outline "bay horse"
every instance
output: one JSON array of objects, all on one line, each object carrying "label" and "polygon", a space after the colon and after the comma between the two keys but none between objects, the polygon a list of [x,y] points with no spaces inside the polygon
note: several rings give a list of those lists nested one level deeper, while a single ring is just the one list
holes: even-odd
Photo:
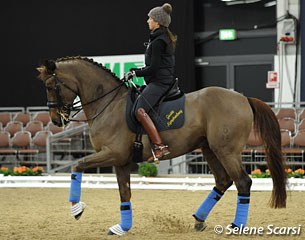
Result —
[{"label": "bay horse", "polygon": [[[185,95],[185,123],[180,129],[161,131],[161,136],[165,143],[169,145],[171,153],[164,159],[171,159],[201,148],[207,162],[215,179],[215,186],[193,215],[195,219],[194,229],[201,232],[206,226],[205,220],[212,209],[225,192],[234,182],[238,191],[235,218],[230,227],[235,228],[243,228],[247,221],[250,198],[250,192],[252,181],[242,165],[241,158],[241,153],[253,126],[256,129],[260,137],[264,142],[267,162],[273,181],[273,189],[270,201],[270,206],[276,208],[286,208],[286,186],[287,178],[281,150],[281,137],[279,125],[275,115],[269,106],[256,98],[248,98],[237,92],[218,87],[208,87]],[[115,76],[110,70],[88,58],[78,56],[74,57],[59,58],[55,61],[49,59],[36,69],[40,72],[39,76],[46,88],[51,120],[59,127],[68,122],[74,99],[79,96],[89,125],[91,141],[96,153],[84,157],[77,161],[71,177],[70,199],[72,216],[79,219],[86,206],[80,199],[82,174],[86,169],[101,167],[114,166],[120,193],[121,207],[121,222],[109,228],[108,234],[123,235],[132,228],[132,214],[130,180],[131,164],[133,160],[133,145],[136,135],[128,128],[125,115],[128,90],[125,83]],[[143,159],[148,159],[151,155],[150,141],[147,136],[143,134]]]}]

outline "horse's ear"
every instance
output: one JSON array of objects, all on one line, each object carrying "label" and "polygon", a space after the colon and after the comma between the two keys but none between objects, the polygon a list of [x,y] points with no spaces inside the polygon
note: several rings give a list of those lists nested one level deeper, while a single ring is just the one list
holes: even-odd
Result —
[{"label": "horse's ear", "polygon": [[38,73],[43,73],[45,71],[45,67],[37,67],[36,70],[40,72]]},{"label": "horse's ear", "polygon": [[43,65],[46,67],[46,70],[48,74],[53,74],[56,68],[56,64],[55,61],[51,60],[45,60]]}]

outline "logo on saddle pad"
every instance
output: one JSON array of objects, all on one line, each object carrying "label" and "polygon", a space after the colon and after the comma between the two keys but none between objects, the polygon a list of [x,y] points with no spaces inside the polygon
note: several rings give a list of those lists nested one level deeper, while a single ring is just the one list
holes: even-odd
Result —
[{"label": "logo on saddle pad", "polygon": [[[172,129],[177,129],[183,126],[185,119],[184,109],[185,107],[185,94],[182,94],[176,99],[168,101],[166,100],[161,103],[150,111],[149,114],[156,127],[159,132]],[[126,114],[127,124],[129,128],[132,132],[137,133],[141,127],[140,123],[137,122],[135,115],[133,111],[134,97],[131,91],[128,96],[127,104],[126,109]],[[143,131],[145,130],[140,130]]]}]

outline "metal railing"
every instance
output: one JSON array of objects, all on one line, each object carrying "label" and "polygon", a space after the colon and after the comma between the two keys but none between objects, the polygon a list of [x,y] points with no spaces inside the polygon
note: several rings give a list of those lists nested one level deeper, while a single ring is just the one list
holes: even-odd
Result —
[{"label": "metal railing", "polygon": [[68,170],[70,172],[73,167],[76,163],[76,160],[86,155],[91,154],[95,152],[93,148],[89,139],[89,129],[87,124],[82,124],[82,125],[72,128],[56,134],[50,136],[47,140],[46,150],[47,164],[47,172],[50,173],[55,173],[55,172]]}]

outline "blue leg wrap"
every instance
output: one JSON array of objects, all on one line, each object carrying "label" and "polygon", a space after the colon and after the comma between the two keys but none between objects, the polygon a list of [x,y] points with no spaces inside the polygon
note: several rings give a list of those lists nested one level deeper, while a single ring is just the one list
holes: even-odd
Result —
[{"label": "blue leg wrap", "polygon": [[201,221],[205,221],[210,212],[217,202],[219,201],[223,194],[215,187],[214,188],[210,193],[205,200],[200,206],[196,212],[193,216],[198,220]]},{"label": "blue leg wrap", "polygon": [[233,224],[239,228],[244,228],[247,222],[248,213],[250,200],[250,193],[244,194],[240,194],[239,192],[237,200],[237,205],[235,217]]},{"label": "blue leg wrap", "polygon": [[82,173],[80,172],[72,172],[71,177],[70,193],[69,200],[71,202],[76,202],[76,203],[80,201],[81,191]]},{"label": "blue leg wrap", "polygon": [[121,214],[121,221],[120,225],[121,227],[124,231],[128,231],[132,226],[132,209],[131,202],[121,202],[121,208],[120,206]]}]

